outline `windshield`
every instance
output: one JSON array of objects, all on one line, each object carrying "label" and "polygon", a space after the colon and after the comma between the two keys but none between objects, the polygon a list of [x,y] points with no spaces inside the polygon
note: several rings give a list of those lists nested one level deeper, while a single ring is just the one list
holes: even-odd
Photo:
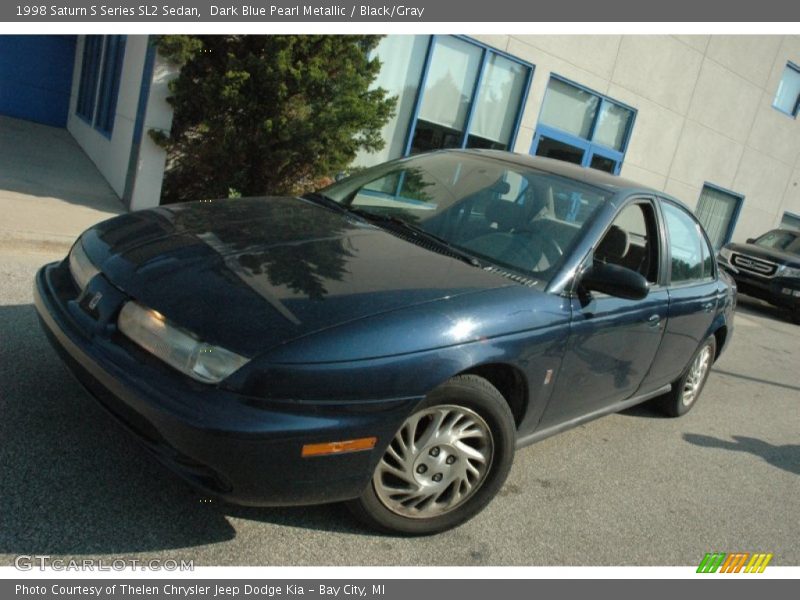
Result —
[{"label": "windshield", "polygon": [[367,218],[374,217],[377,225],[385,224],[387,218],[409,224],[464,252],[486,261],[545,281],[554,275],[597,210],[612,195],[604,190],[567,178],[497,159],[454,152],[425,155],[384,164],[361,172],[322,190],[322,194]]},{"label": "windshield", "polygon": [[781,230],[773,230],[759,237],[754,243],[759,246],[767,248],[800,255],[800,233]]}]

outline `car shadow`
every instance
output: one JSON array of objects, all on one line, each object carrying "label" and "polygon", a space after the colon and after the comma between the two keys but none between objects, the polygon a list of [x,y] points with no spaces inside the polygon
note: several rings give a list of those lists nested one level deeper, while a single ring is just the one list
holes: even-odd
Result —
[{"label": "car shadow", "polygon": [[733,441],[724,440],[716,437],[699,434],[686,433],[682,436],[688,442],[698,446],[744,452],[760,457],[771,465],[796,475],[800,475],[800,444],[794,444],[774,445],[759,439],[746,436],[732,436]]},{"label": "car shadow", "polygon": [[649,400],[624,410],[618,413],[627,416],[654,419],[665,419],[670,418],[658,407],[656,402]]},{"label": "car shadow", "polygon": [[737,373],[721,369],[715,368],[712,371],[726,377],[728,377],[756,383],[767,386],[772,386],[792,391],[800,391],[800,386],[790,384],[781,382],[765,380],[765,379],[742,373]]},{"label": "car shadow", "polygon": [[96,404],[67,371],[41,332],[33,305],[0,306],[0,510],[0,554],[94,555],[172,550],[227,541],[237,536],[229,517],[236,517],[283,526],[358,534],[372,533],[359,526],[341,505],[282,508],[241,508],[206,498],[171,473]]},{"label": "car shadow", "polygon": [[749,316],[767,317],[779,321],[791,323],[791,316],[788,310],[774,306],[766,302],[754,297],[748,296],[742,293],[737,293],[737,301],[736,312]]}]

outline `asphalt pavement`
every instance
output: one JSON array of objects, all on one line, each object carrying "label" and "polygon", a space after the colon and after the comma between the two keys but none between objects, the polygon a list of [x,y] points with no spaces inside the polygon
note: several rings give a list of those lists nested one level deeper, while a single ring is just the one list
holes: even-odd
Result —
[{"label": "asphalt pavement", "polygon": [[44,252],[20,251],[4,247],[0,249],[0,565],[10,565],[18,554],[40,554],[66,558],[110,557],[191,559],[198,565],[695,565],[710,551],[772,552],[772,565],[800,565],[800,330],[779,312],[756,301],[740,299],[733,342],[713,370],[699,404],[683,419],[667,419],[645,406],[600,419],[520,451],[504,489],[485,511],[459,529],[431,537],[414,539],[377,535],[357,524],[343,506],[266,509],[241,508],[208,501],[165,469],[104,413],[71,378],[41,332],[32,304],[31,281],[38,266],[61,257]]}]

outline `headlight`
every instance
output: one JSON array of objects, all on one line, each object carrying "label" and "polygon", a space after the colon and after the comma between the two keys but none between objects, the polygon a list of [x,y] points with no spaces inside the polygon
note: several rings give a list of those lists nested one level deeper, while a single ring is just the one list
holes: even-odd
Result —
[{"label": "headlight", "polygon": [[728,261],[730,261],[732,255],[732,251],[728,248],[724,247],[720,249],[719,254],[721,257]]},{"label": "headlight", "polygon": [[69,255],[69,266],[71,274],[75,282],[82,292],[88,283],[99,271],[90,260],[86,254],[80,239],[73,245]]},{"label": "headlight", "polygon": [[206,383],[218,383],[246,364],[248,359],[226,349],[203,342],[189,332],[170,323],[161,314],[134,301],[129,301],[123,306],[118,319],[119,330],[132,341],[179,371],[199,381]]},{"label": "headlight", "polygon": [[791,267],[785,266],[781,266],[779,269],[777,274],[782,277],[791,278],[795,278],[800,279],[800,268]]}]

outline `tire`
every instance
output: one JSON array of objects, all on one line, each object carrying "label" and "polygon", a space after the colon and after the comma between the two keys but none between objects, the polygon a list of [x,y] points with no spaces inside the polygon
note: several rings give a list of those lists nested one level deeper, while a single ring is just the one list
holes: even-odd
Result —
[{"label": "tire", "polygon": [[695,406],[707,380],[712,365],[716,355],[716,338],[712,333],[700,346],[694,354],[681,377],[673,383],[670,392],[659,398],[660,407],[665,414],[671,417],[678,417],[687,413]]},{"label": "tire", "polygon": [[479,513],[492,499],[503,485],[513,462],[516,432],[514,418],[504,396],[486,380],[476,375],[461,375],[451,379],[430,393],[401,426],[378,463],[370,483],[360,498],[347,503],[352,512],[369,526],[388,533],[407,535],[430,535],[456,527]]}]

